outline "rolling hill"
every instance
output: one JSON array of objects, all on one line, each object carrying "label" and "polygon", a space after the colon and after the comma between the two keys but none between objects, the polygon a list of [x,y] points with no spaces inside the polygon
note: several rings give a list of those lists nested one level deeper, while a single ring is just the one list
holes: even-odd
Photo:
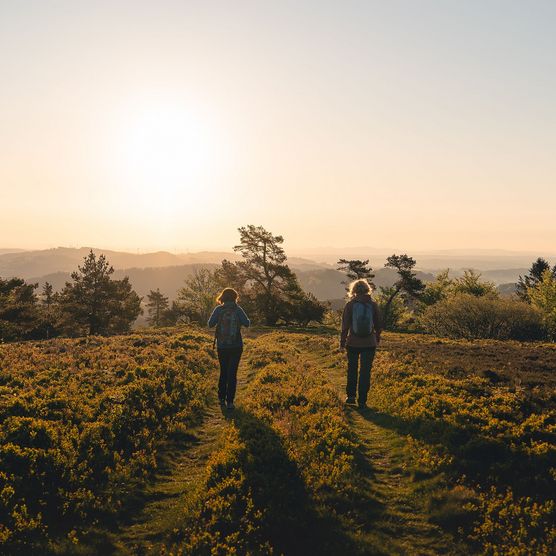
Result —
[{"label": "rolling hill", "polygon": [[[144,296],[152,289],[159,289],[172,300],[183,285],[183,281],[198,268],[213,268],[225,258],[229,260],[239,260],[239,255],[231,252],[204,252],[175,254],[163,251],[151,253],[131,253],[116,251],[93,249],[96,254],[104,253],[115,270],[114,278],[129,277],[132,284],[139,295]],[[41,286],[47,281],[53,284],[55,290],[60,290],[70,278],[70,273],[75,270],[91,248],[61,248],[33,251],[10,250],[0,251],[0,277],[18,276]],[[290,257],[287,262],[297,274],[302,287],[322,301],[343,299],[345,291],[342,282],[346,277],[331,264],[321,263],[302,257]],[[502,290],[504,294],[510,293],[519,276],[527,273],[527,267],[519,268],[502,268],[481,271],[484,279],[493,281],[498,285],[503,285]],[[377,287],[389,287],[395,282],[395,273],[391,268],[375,268],[375,283]],[[434,280],[434,271],[420,270],[416,275],[425,282]],[[464,273],[461,268],[451,269],[451,276],[456,277]],[[452,259],[444,259],[444,262],[455,262],[452,255]]]}]

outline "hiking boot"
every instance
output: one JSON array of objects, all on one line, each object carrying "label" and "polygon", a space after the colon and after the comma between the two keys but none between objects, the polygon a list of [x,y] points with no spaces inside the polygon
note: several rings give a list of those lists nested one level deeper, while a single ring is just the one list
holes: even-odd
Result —
[{"label": "hiking boot", "polygon": [[348,397],[350,396],[346,397],[345,402],[346,405],[356,405],[356,402],[355,397]]},{"label": "hiking boot", "polygon": [[228,401],[226,404],[226,408],[229,410],[233,410],[235,406],[234,405],[233,401]]}]

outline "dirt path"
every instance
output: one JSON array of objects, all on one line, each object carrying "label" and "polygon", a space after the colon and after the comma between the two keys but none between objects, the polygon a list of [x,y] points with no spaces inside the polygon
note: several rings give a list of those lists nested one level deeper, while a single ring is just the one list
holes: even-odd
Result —
[{"label": "dirt path", "polygon": [[[113,546],[112,553],[116,556],[139,556],[160,554],[160,546],[182,523],[184,514],[191,505],[200,486],[207,461],[212,453],[219,447],[222,430],[227,421],[228,412],[220,407],[214,394],[201,424],[190,432],[190,436],[182,441],[173,443],[170,448],[164,451],[159,471],[144,493],[145,502],[140,512],[119,529],[113,536]],[[245,367],[246,363],[242,360],[238,373],[237,397],[241,398],[250,377]],[[217,375],[215,371],[214,382],[216,388]]]},{"label": "dirt path", "polygon": [[[412,555],[465,554],[465,551],[455,544],[453,538],[428,520],[428,513],[419,490],[426,478],[420,479],[408,471],[408,454],[406,437],[380,424],[380,419],[372,408],[372,388],[369,397],[370,408],[363,410],[351,407],[346,407],[348,419],[358,437],[362,441],[367,472],[365,480],[369,495],[380,510],[373,513],[373,523],[371,528],[365,527],[367,532],[361,534],[361,539],[370,546],[382,548],[386,554]],[[345,397],[346,371],[343,364],[338,365],[337,361],[331,360],[330,353],[323,351],[309,352],[304,351],[301,356],[307,364],[324,370],[326,376],[335,386],[342,401]]]}]

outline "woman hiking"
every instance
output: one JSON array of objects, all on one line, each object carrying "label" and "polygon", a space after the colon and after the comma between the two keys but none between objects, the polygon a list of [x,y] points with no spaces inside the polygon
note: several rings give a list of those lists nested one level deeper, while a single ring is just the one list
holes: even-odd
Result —
[{"label": "woman hiking", "polygon": [[377,346],[380,341],[382,326],[377,303],[371,297],[371,287],[365,279],[354,280],[350,285],[348,293],[349,300],[346,304],[343,311],[340,344],[340,349],[346,349],[348,365],[347,369],[346,404],[355,405],[357,396],[357,403],[360,409],[366,408],[367,397],[370,386],[370,373]]},{"label": "woman hiking", "polygon": [[237,372],[243,349],[243,343],[241,333],[241,326],[250,327],[250,321],[241,307],[237,304],[238,294],[233,288],[225,288],[216,299],[218,304],[213,311],[208,322],[209,329],[216,326],[215,339],[220,367],[220,374],[218,386],[218,397],[221,405],[226,404],[227,409],[233,409],[237,380]]}]

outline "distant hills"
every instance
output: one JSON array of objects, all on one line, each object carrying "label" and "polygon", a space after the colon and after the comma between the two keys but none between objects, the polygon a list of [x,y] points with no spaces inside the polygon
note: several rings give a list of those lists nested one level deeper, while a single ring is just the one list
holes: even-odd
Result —
[{"label": "distant hills", "polygon": [[[16,276],[29,279],[61,272],[73,272],[91,250],[97,255],[104,254],[114,269],[149,268],[155,268],[188,265],[195,265],[220,264],[223,259],[235,261],[241,258],[236,252],[214,252],[204,251],[200,252],[175,254],[164,251],[148,253],[132,253],[87,247],[77,248],[58,247],[53,249],[25,251],[19,250],[0,249],[0,276],[7,277]],[[298,257],[292,257],[288,259],[290,266],[300,269],[307,270],[323,267],[311,260]]]},{"label": "distant hills", "polygon": [[[128,277],[139,295],[145,296],[151,289],[158,288],[171,299],[175,298],[177,292],[183,285],[184,280],[199,268],[213,268],[224,259],[235,261],[241,258],[235,252],[206,251],[194,253],[172,253],[165,251],[146,253],[134,253],[92,248],[97,255],[103,253],[115,270],[114,278]],[[450,267],[452,276],[461,275],[464,268],[480,269],[484,279],[494,281],[504,293],[512,292],[519,275],[525,274],[535,256],[530,254],[496,251],[469,253],[455,250],[430,253],[420,256],[413,254],[418,263],[418,277],[425,281],[433,280],[438,270]],[[381,250],[380,254],[370,248],[368,253],[360,252],[365,248],[355,248],[328,252],[310,251],[324,262],[298,256],[288,258],[288,263],[296,272],[303,288],[322,300],[335,300],[343,298],[345,291],[342,282],[346,277],[335,268],[335,262],[339,257],[356,258],[370,258],[376,276],[374,282],[378,287],[392,285],[396,278],[394,270],[382,267],[387,255],[395,251]],[[60,290],[91,249],[87,247],[77,248],[58,247],[53,249],[39,250],[0,249],[0,277],[19,276],[31,282],[38,282],[41,287],[47,281],[53,284],[55,290]],[[502,265],[511,262],[521,263],[518,266]]]},{"label": "distant hills", "polygon": [[[162,267],[115,269],[113,278],[118,279],[128,276],[133,287],[140,296],[146,296],[150,290],[155,290],[159,288],[161,292],[172,300],[176,298],[177,291],[184,285],[184,280],[192,275],[196,269],[203,268],[214,268],[219,265],[213,263],[205,264],[191,264]],[[70,272],[59,272],[37,277],[33,277],[29,281],[34,283],[37,282],[41,288],[46,281],[52,284],[55,291],[59,291],[70,278]]]},{"label": "distant hills", "polygon": [[447,268],[458,270],[466,268],[471,268],[481,271],[504,271],[508,269],[519,270],[528,269],[536,258],[540,256],[548,259],[552,264],[556,264],[556,253],[502,250],[498,249],[451,249],[424,251],[403,250],[395,248],[355,247],[340,248],[335,247],[311,248],[301,250],[290,250],[294,255],[302,254],[306,257],[325,263],[333,264],[340,258],[349,258],[370,259],[372,266],[377,268],[383,265],[386,257],[394,253],[399,254],[406,252],[416,260],[418,268],[424,271],[433,272]]},{"label": "distant hills", "polygon": [[0,255],[4,254],[22,252],[26,250],[20,249],[18,249],[0,248]]},{"label": "distant hills", "polygon": [[154,268],[193,264],[219,263],[224,258],[235,260],[239,258],[236,253],[205,252],[178,254],[174,254],[164,251],[149,253],[133,253],[86,247],[74,248],[59,247],[53,249],[29,251],[23,251],[0,254],[0,276],[18,276],[26,279],[58,272],[70,272],[76,269],[91,249],[96,254],[104,254],[114,269],[133,268]]}]

